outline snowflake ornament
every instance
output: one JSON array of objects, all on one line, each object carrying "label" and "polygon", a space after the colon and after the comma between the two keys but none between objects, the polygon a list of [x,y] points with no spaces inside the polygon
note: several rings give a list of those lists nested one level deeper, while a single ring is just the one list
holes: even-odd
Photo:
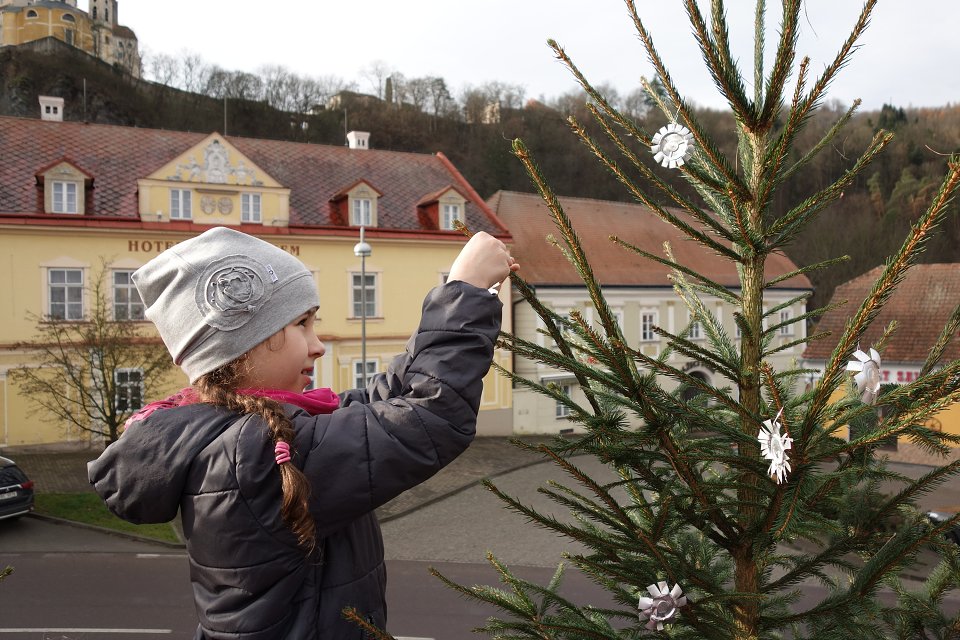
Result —
[{"label": "snowflake ornament", "polygon": [[664,624],[674,618],[679,608],[687,604],[687,600],[678,584],[675,584],[672,590],[668,588],[668,583],[662,581],[648,586],[647,590],[650,596],[640,596],[638,606],[640,610],[639,617],[640,621],[648,620],[646,626],[647,630],[664,630]]},{"label": "snowflake ornament", "polygon": [[651,151],[654,155],[654,159],[665,168],[677,168],[683,165],[693,150],[693,135],[685,126],[671,123],[659,129],[652,139]]},{"label": "snowflake ornament", "polygon": [[861,401],[867,404],[874,404],[881,386],[881,377],[880,373],[881,361],[879,353],[872,347],[867,354],[858,347],[853,355],[855,359],[848,362],[846,370],[857,372],[854,378],[858,390],[861,394]]},{"label": "snowflake ornament", "polygon": [[779,421],[782,413],[782,409],[773,420],[765,420],[762,424],[758,439],[761,449],[761,455],[771,461],[768,471],[769,476],[776,477],[777,484],[782,483],[791,469],[787,452],[792,446],[792,439],[789,435],[781,434],[782,426]]}]

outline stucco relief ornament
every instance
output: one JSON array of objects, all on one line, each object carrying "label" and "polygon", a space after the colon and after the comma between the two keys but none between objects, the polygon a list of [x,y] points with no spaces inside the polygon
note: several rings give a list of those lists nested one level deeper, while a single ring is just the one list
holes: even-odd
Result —
[{"label": "stucco relief ornament", "polygon": [[659,129],[652,139],[651,151],[654,155],[654,159],[665,168],[677,168],[683,165],[692,152],[694,146],[692,133],[684,126],[675,123],[671,123]]},{"label": "stucco relief ornament", "polygon": [[881,386],[881,359],[879,354],[872,346],[867,354],[858,347],[853,355],[854,360],[849,361],[846,368],[847,371],[856,371],[854,378],[858,390],[861,394],[861,401],[871,405],[875,403]]},{"label": "stucco relief ornament", "polygon": [[771,477],[775,477],[778,484],[782,483],[791,469],[787,452],[792,446],[792,438],[788,435],[780,433],[782,426],[779,421],[782,413],[782,409],[773,420],[765,420],[762,424],[758,438],[761,449],[761,456],[771,461],[768,473]]},{"label": "stucco relief ornament", "polygon": [[682,590],[677,583],[670,590],[667,582],[661,581],[647,587],[648,596],[640,596],[638,604],[640,621],[647,620],[646,629],[651,630],[663,630],[665,624],[675,617],[679,608],[687,604],[687,598],[682,594]]}]

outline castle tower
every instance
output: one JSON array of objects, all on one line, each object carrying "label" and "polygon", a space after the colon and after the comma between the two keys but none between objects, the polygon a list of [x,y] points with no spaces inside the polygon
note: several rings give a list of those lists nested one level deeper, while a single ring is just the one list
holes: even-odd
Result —
[{"label": "castle tower", "polygon": [[116,26],[118,23],[118,14],[117,0],[90,0],[89,7],[89,14],[94,22],[111,26]]}]

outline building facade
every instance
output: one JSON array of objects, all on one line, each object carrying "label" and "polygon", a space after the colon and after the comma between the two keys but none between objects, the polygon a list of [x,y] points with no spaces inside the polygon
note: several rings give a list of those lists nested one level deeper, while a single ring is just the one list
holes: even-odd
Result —
[{"label": "building facade", "polygon": [[79,9],[76,0],[0,0],[0,47],[15,46],[50,38],[54,38],[83,51],[109,64],[121,67],[134,76],[139,78],[141,74],[141,59],[137,37],[131,29],[118,23],[118,0],[89,0],[89,12]]},{"label": "building facade", "polygon": [[[0,117],[0,253],[6,262],[0,278],[0,447],[82,442],[86,436],[39,417],[8,375],[10,369],[29,364],[35,354],[14,345],[31,340],[37,326],[29,316],[83,323],[90,306],[89,289],[103,262],[116,319],[143,320],[143,306],[129,282],[129,274],[160,252],[215,225],[227,225],[262,238],[295,255],[314,272],[321,300],[316,327],[328,351],[316,364],[315,385],[342,390],[362,385],[365,374],[381,370],[403,347],[417,325],[423,296],[443,280],[466,238],[452,227],[456,220],[510,242],[508,231],[445,156],[393,152],[77,123]],[[508,434],[512,428],[510,383],[492,372],[486,377],[479,427],[481,434]],[[373,253],[363,262],[352,252],[362,225]],[[177,371],[166,387],[169,392],[186,385],[186,377]],[[366,362],[362,362],[361,325],[366,317]],[[509,368],[509,355],[498,351],[497,362]],[[505,304],[505,328],[510,329],[509,304]],[[143,322],[144,331],[154,336],[151,323]]]},{"label": "building facade", "polygon": [[[882,384],[908,384],[916,379],[930,351],[960,300],[960,263],[918,264],[909,269],[904,279],[861,338],[860,346],[865,351],[876,344],[887,327],[894,322],[898,325],[880,352],[881,362],[880,378]],[[804,367],[822,372],[850,318],[869,295],[884,267],[878,267],[836,287],[830,305],[846,301],[846,303],[825,313],[817,326],[817,333],[830,332],[831,337],[811,343],[804,352]],[[904,439],[886,444],[884,454],[895,460],[928,464],[942,464],[943,460]],[[955,435],[960,434],[960,406],[954,404],[928,420],[924,426]],[[956,336],[947,346],[942,358],[943,362],[956,361],[960,356],[960,343]],[[954,458],[960,456],[960,448],[954,448]],[[820,377],[813,375],[811,382]]]},{"label": "building facade", "polygon": [[[740,284],[733,266],[692,242],[645,207],[635,204],[560,196],[561,205],[577,231],[594,272],[616,317],[628,346],[655,358],[667,347],[667,341],[653,330],[659,326],[676,336],[690,323],[690,313],[684,301],[674,292],[669,268],[615,246],[607,237],[612,234],[651,253],[662,256],[664,243],[669,243],[677,262],[706,275],[735,292]],[[599,328],[594,308],[582,280],[563,254],[545,238],[557,234],[549,210],[539,195],[500,191],[487,201],[491,208],[510,229],[514,240],[514,255],[522,267],[521,276],[535,288],[539,300],[561,316],[577,310],[586,321]],[[566,405],[523,387],[513,388],[514,430],[518,433],[562,433],[574,428]],[[516,375],[543,384],[552,382],[581,405],[586,400],[573,375],[519,357],[512,363]],[[778,347],[806,337],[804,321],[789,322],[807,312],[803,302],[796,302],[776,311],[769,324],[781,325],[773,342]],[[543,346],[551,339],[542,333],[543,323],[529,305],[514,292],[513,325],[518,336]],[[807,277],[795,275],[765,292],[766,309],[773,309],[813,290]],[[674,352],[668,362],[715,386],[725,385],[711,366]],[[732,304],[716,298],[703,296],[702,301],[734,339],[738,336]],[[803,348],[793,345],[771,356],[770,361],[777,371],[796,366]],[[768,261],[768,280],[797,269],[784,255],[772,255]],[[706,340],[702,327],[693,326],[688,337],[693,341]],[[661,381],[667,389],[675,388],[671,381]]]}]

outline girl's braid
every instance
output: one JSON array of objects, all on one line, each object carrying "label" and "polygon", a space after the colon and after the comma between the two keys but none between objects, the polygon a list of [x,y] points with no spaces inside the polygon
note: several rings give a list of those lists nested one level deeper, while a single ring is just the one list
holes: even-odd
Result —
[{"label": "girl's braid", "polygon": [[[273,445],[281,441],[292,445],[295,435],[292,424],[277,401],[266,397],[237,394],[236,386],[247,360],[242,357],[196,379],[194,387],[201,401],[244,414],[257,414],[266,422]],[[312,552],[315,543],[315,523],[309,512],[308,501],[310,494],[310,486],[304,474],[294,463],[290,461],[279,465],[281,475],[283,498],[281,508],[282,518],[298,538],[298,543]]]}]

